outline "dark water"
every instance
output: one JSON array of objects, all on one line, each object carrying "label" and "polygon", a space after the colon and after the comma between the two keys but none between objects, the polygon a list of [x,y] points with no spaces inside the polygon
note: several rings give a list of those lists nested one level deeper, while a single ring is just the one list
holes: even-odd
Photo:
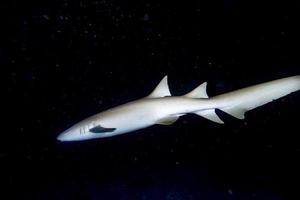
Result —
[{"label": "dark water", "polygon": [[3,199],[85,199],[165,199],[169,200],[190,199],[258,199],[269,200],[298,199],[300,172],[299,102],[300,96],[296,93],[247,113],[245,121],[235,120],[224,113],[218,112],[225,121],[225,125],[219,125],[194,115],[185,116],[170,126],[157,126],[112,138],[72,143],[60,143],[55,139],[58,134],[77,121],[108,108],[149,94],[164,75],[169,74],[170,91],[175,95],[183,94],[208,80],[208,94],[211,96],[246,86],[279,78],[300,74],[299,45],[299,1],[270,2],[225,0],[170,3],[159,1],[74,1],[68,0],[50,1],[9,1],[1,3],[5,21],[2,27],[5,41],[1,48],[1,64],[9,67],[5,89],[8,94],[8,103],[2,104],[3,115],[7,120],[2,126],[0,153],[0,180],[4,186],[0,189]]}]

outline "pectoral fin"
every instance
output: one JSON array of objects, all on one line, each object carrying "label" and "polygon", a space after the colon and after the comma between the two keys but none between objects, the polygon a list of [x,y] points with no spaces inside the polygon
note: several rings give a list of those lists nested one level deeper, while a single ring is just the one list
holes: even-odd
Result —
[{"label": "pectoral fin", "polygon": [[90,129],[89,131],[93,133],[99,133],[112,132],[117,129],[115,128],[105,128],[99,125],[97,126],[96,126]]},{"label": "pectoral fin", "polygon": [[165,125],[170,125],[176,122],[176,120],[180,117],[176,116],[168,116],[170,117],[166,117],[161,119],[156,122],[156,124]]}]

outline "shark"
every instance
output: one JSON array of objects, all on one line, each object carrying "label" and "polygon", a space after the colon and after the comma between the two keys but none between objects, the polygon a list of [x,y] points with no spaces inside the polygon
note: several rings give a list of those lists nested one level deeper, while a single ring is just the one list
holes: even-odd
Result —
[{"label": "shark", "polygon": [[187,94],[180,96],[172,96],[169,89],[167,75],[163,78],[152,92],[146,97],[117,106],[104,111],[87,118],[77,123],[57,136],[57,140],[64,142],[71,141],[78,141],[110,137],[127,133],[152,126],[156,124],[165,125],[170,125],[177,121],[182,116],[191,113],[198,115],[211,121],[216,123],[223,124],[224,122],[215,112],[216,108],[238,119],[244,119],[246,112],[285,96],[296,91],[300,90],[300,75],[289,77],[262,83],[211,97],[208,97],[206,88],[208,83],[206,81]]}]

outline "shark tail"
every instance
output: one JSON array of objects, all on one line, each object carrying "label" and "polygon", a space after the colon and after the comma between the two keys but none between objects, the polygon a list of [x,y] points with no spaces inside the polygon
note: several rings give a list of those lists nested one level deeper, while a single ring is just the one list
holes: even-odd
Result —
[{"label": "shark tail", "polygon": [[239,119],[245,119],[245,112],[251,110],[287,95],[293,92],[300,90],[300,75],[294,76],[280,79],[260,84],[248,87],[231,92],[209,98],[214,101],[215,101],[217,105],[221,105],[217,108]]},{"label": "shark tail", "polygon": [[[218,116],[215,111],[215,109],[219,109],[239,119],[245,119],[245,112],[251,110],[268,103],[272,101],[285,96],[293,92],[300,90],[300,75],[288,77],[256,85],[237,90],[220,95],[209,98],[207,94],[206,89],[207,84],[206,81],[192,91],[183,96],[190,98],[194,98],[209,99],[211,107],[210,109],[202,110],[193,112],[193,113],[212,121],[220,124],[224,123]],[[155,89],[147,98],[154,98],[167,96],[171,96],[168,86],[167,81],[167,77],[166,75]],[[175,121],[178,118],[173,118],[159,123],[163,124],[169,124]]]}]

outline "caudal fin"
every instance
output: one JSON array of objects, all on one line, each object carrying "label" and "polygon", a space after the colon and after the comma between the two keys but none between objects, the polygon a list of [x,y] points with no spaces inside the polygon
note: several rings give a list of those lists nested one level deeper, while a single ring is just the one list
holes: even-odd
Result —
[{"label": "caudal fin", "polygon": [[285,96],[293,92],[300,90],[300,75],[295,76],[276,80],[241,89],[231,92],[216,96],[210,99],[216,101],[220,105],[219,109],[239,119],[244,119],[244,114],[248,111],[277,99]]}]

